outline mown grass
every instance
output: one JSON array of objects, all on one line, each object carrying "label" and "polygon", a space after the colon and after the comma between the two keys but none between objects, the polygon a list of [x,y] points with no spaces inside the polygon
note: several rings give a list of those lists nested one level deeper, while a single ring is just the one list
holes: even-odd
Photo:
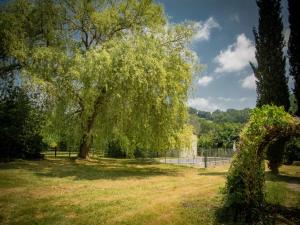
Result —
[{"label": "mown grass", "polygon": [[[48,157],[45,161],[15,161],[10,163],[0,164],[0,224],[57,224],[61,225],[70,224],[74,225],[103,224],[126,224],[130,225],[147,224],[159,225],[164,224],[201,224],[205,225],[216,224],[215,213],[220,204],[220,198],[219,189],[224,185],[227,167],[219,167],[207,169],[199,169],[173,165],[160,164],[149,161],[121,160],[109,159],[91,160],[87,161],[63,158]],[[300,207],[300,194],[299,190],[300,167],[284,166],[281,171],[281,177],[267,176],[267,198],[270,203],[280,205],[284,207]]]}]

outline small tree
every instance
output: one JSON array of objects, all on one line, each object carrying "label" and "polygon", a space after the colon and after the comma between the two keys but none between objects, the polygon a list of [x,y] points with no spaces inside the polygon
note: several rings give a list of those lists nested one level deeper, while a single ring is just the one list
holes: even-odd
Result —
[{"label": "small tree", "polygon": [[205,154],[205,156],[207,156],[208,150],[209,149],[211,149],[213,147],[214,143],[213,135],[211,134],[201,134],[198,139],[198,143],[197,144],[199,149],[204,148],[204,151],[206,152],[201,151],[201,155]]},{"label": "small tree", "polygon": [[15,81],[10,77],[6,77],[6,80],[0,79],[0,126],[1,124],[0,133],[0,160],[10,160],[16,158],[37,158],[41,157],[40,153],[43,147],[42,137],[41,137],[40,133],[42,118],[40,112],[33,104],[24,90],[19,86],[15,86]]}]

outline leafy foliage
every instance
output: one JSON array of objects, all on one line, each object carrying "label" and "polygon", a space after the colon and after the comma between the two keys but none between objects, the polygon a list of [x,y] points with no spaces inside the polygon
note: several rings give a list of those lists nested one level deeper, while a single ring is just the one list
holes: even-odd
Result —
[{"label": "leafy foliage", "polygon": [[290,68],[290,74],[294,79],[295,83],[294,92],[297,102],[297,107],[296,115],[300,116],[300,21],[299,11],[300,9],[300,2],[296,0],[289,0],[288,3],[289,15],[290,33],[288,47],[289,60]]},{"label": "leafy foliage", "polygon": [[0,133],[0,160],[10,160],[16,158],[37,158],[41,157],[40,153],[44,145],[40,133],[42,119],[39,111],[32,103],[24,90],[20,87],[15,85],[13,80],[9,79],[4,80],[0,79],[1,86],[0,99],[0,122],[1,126]]},{"label": "leafy foliage", "polygon": [[288,141],[285,147],[285,150],[283,158],[283,163],[287,165],[289,165],[293,163],[293,161],[300,161],[300,138],[290,138],[292,139]]},{"label": "leafy foliage", "polygon": [[[219,124],[208,121],[202,119],[200,121],[202,133],[199,136],[199,146],[207,148],[208,147],[213,147],[217,148],[221,147],[226,148],[232,148],[233,144],[234,141],[237,140],[238,136],[239,133],[242,128],[242,124],[232,123],[225,123]],[[210,140],[209,145],[205,144],[206,145],[202,145],[202,140],[200,139],[204,138],[204,143],[208,136]]]},{"label": "leafy foliage", "polygon": [[212,120],[218,123],[246,123],[249,118],[250,112],[251,110],[247,108],[241,110],[233,109],[229,109],[225,111],[227,112],[223,112],[219,110],[212,112],[211,117],[212,115]]},{"label": "leafy foliage", "polygon": [[264,151],[269,143],[276,139],[284,139],[291,136],[300,136],[300,123],[299,119],[293,117],[289,114],[285,112],[283,107],[270,106],[266,105],[261,108],[262,109],[257,108],[253,110],[249,121],[240,134],[240,141],[238,147],[238,152],[234,158],[228,173],[226,185],[224,192],[224,208],[229,211],[233,215],[235,219],[242,220],[245,222],[251,222],[262,219],[263,213],[265,189],[264,180],[264,173],[265,169],[264,162]]},{"label": "leafy foliage", "polygon": [[291,105],[289,111],[291,113],[296,115],[298,109],[297,100],[294,94],[291,94],[290,97],[290,101]]},{"label": "leafy foliage", "polygon": [[[90,146],[105,147],[112,140],[118,140],[126,151],[132,151],[137,148],[146,149],[153,148],[159,150],[173,147],[183,143],[180,137],[187,120],[186,104],[187,93],[195,63],[193,55],[187,50],[186,45],[192,34],[191,26],[166,26],[162,7],[150,0],[106,1],[81,1],[77,0],[55,1],[18,1],[8,6],[2,14],[4,18],[9,18],[9,26],[4,29],[4,39],[11,48],[7,48],[6,53],[12,58],[16,59],[22,66],[22,78],[25,83],[38,88],[44,95],[42,101],[47,101],[48,118],[43,130],[44,139],[52,146],[66,140],[68,146],[76,146],[80,148],[79,156],[84,158],[88,156]],[[36,42],[29,38],[32,29],[35,36],[39,37]],[[17,26],[21,29],[18,33],[14,30]],[[32,24],[40,24],[41,30]],[[20,16],[15,12],[24,11]],[[43,19],[38,22],[36,18]]]},{"label": "leafy foliage", "polygon": [[200,111],[189,107],[189,123],[194,127],[194,133],[198,135],[198,146],[202,148],[232,148],[234,141],[238,139],[239,132],[240,132],[244,124],[249,118],[250,109],[246,109],[240,110],[229,109],[225,112],[218,110],[212,113]]},{"label": "leafy foliage", "polygon": [[206,119],[218,123],[246,123],[249,118],[251,110],[247,108],[241,110],[233,109],[229,109],[225,111],[217,110],[211,113],[209,112],[197,110],[193,108],[190,107],[189,109],[189,113],[192,115],[196,115],[200,118]]},{"label": "leafy foliage", "polygon": [[287,141],[288,140],[282,139],[284,138],[280,138],[274,140],[270,143],[269,144],[266,151],[266,158],[268,161],[268,167],[271,171],[272,173],[277,174],[279,173],[279,168],[282,164],[285,150],[285,145]]}]

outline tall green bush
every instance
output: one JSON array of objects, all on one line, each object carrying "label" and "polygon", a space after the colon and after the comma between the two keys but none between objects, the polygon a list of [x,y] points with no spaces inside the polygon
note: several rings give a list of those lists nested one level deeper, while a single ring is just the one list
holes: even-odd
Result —
[{"label": "tall green bush", "polygon": [[291,136],[300,136],[300,120],[285,112],[283,107],[270,106],[266,105],[259,109],[254,109],[248,122],[240,134],[240,141],[237,147],[238,148],[237,153],[234,157],[227,176],[227,181],[224,190],[224,209],[232,215],[235,220],[239,220],[245,223],[262,220],[265,203],[265,180],[264,173],[265,169],[264,160],[264,152],[269,143],[275,140],[284,139]]}]

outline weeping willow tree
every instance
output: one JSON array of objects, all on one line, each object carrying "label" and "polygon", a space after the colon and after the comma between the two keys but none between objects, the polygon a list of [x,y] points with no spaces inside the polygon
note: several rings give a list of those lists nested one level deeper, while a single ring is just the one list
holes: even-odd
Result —
[{"label": "weeping willow tree", "polygon": [[226,186],[224,190],[225,198],[225,202],[224,207],[232,213],[236,220],[241,220],[244,222],[251,222],[259,220],[264,220],[263,215],[265,204],[265,183],[264,174],[265,170],[264,155],[266,149],[271,142],[278,140],[287,140],[291,137],[300,136],[300,122],[299,118],[294,117],[284,111],[283,107],[270,106],[266,105],[259,109],[254,109],[252,113],[249,121],[240,134],[240,141],[238,147],[238,152],[235,156],[228,172]]},{"label": "weeping willow tree", "polygon": [[[116,139],[121,143],[123,148],[130,152],[135,148],[163,150],[181,146],[186,143],[182,140],[191,133],[191,129],[187,126],[187,113],[186,106],[187,94],[195,64],[194,56],[188,51],[186,46],[193,32],[189,26],[175,26],[167,25],[162,8],[151,0],[131,0],[123,1],[95,0],[33,1],[19,0],[5,12],[15,24],[7,28],[7,32],[19,46],[10,50],[9,54],[21,64],[22,81],[40,94],[40,104],[46,104],[47,119],[43,134],[48,142],[56,142],[63,137],[79,148],[79,157],[86,158],[92,145],[105,146],[111,139]],[[40,28],[36,35],[43,35],[38,41],[28,42],[28,32],[36,28],[33,22],[38,22]],[[26,29],[19,31],[22,35],[18,35],[12,28],[17,24]],[[15,13],[20,9],[27,20]],[[41,20],[33,19],[33,15]]]}]

